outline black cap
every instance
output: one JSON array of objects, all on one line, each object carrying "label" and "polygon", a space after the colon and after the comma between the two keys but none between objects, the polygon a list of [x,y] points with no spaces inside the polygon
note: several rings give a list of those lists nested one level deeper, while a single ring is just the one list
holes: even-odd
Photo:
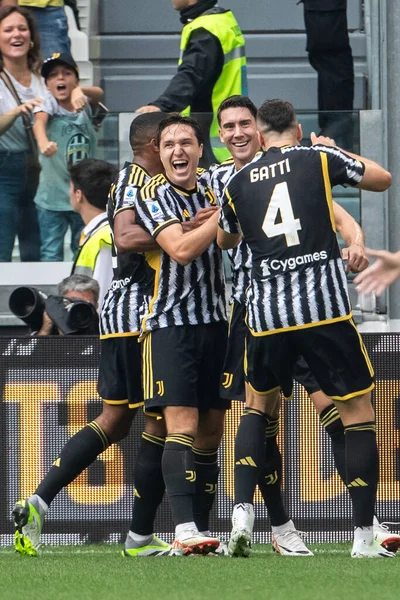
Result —
[{"label": "black cap", "polygon": [[67,53],[54,53],[44,61],[41,71],[41,74],[46,81],[50,72],[53,67],[58,64],[62,64],[67,66],[71,68],[75,71],[77,77],[79,80],[79,71],[78,67],[71,54]]}]

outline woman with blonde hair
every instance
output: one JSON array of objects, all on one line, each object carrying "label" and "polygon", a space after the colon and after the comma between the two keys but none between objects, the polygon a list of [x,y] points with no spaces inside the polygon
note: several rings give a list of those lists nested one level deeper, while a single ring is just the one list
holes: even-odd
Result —
[{"label": "woman with blonde hair", "polygon": [[0,9],[0,262],[11,261],[15,238],[18,235],[21,261],[38,261],[40,257],[40,240],[38,222],[34,199],[39,179],[40,168],[38,164],[36,147],[32,132],[32,111],[39,105],[46,92],[45,84],[40,75],[41,62],[40,49],[40,42],[35,23],[28,10],[17,6],[5,6]]}]

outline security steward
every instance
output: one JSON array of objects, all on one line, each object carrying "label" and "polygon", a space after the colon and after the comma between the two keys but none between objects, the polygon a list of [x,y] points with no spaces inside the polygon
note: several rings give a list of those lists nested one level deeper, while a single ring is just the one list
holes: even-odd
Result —
[{"label": "security steward", "polygon": [[[204,131],[210,131],[211,152],[205,148],[206,156],[205,163],[225,160],[231,155],[219,139],[217,116],[217,108],[225,98],[234,94],[247,95],[247,73],[245,51],[245,41],[239,26],[232,12],[217,5],[217,0],[172,0],[174,9],[180,11],[180,19],[184,26],[181,38],[179,66],[175,75],[162,95],[150,104],[135,110],[140,113],[160,111],[169,112],[177,111],[187,115],[195,112],[196,118],[200,121]],[[209,113],[201,115],[197,113]]]}]

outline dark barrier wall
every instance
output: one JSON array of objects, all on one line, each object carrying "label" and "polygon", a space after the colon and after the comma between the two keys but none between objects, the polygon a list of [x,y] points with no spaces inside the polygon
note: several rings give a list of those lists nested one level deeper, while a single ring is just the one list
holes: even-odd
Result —
[{"label": "dark barrier wall", "polygon": [[[100,343],[94,338],[56,338],[0,338],[0,462],[0,546],[12,543],[11,509],[16,499],[29,496],[57,456],[63,444],[89,420],[95,418],[100,411],[101,403],[96,392],[96,378]],[[284,489],[285,501],[298,528],[309,533],[309,541],[338,541],[349,539],[351,534],[351,513],[348,495],[334,471],[329,444],[307,396],[302,389],[296,388],[293,400],[283,404],[280,441],[284,457]],[[45,525],[43,542],[56,544],[65,543],[76,544],[88,541],[121,541],[127,533],[133,497],[133,466],[143,424],[142,414],[138,414],[129,438],[110,448],[78,479],[59,495],[52,505]],[[400,408],[400,367],[399,363],[400,335],[364,335],[365,342],[376,370],[376,390],[374,397],[377,413],[381,463],[381,480],[378,497],[377,514],[381,520],[394,521],[400,512]],[[214,532],[225,535],[229,532],[233,492],[233,452],[234,436],[240,416],[241,407],[237,403],[227,417],[225,435],[220,455],[221,473],[219,492],[212,523]],[[269,541],[269,524],[260,498],[256,496],[256,540]],[[173,529],[167,504],[161,507],[155,530],[170,540]]]}]

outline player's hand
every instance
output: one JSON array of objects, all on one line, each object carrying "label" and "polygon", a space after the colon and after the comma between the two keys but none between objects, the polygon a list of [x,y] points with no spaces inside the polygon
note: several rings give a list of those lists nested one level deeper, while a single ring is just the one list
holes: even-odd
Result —
[{"label": "player's hand", "polygon": [[47,157],[50,157],[56,154],[58,150],[58,146],[57,143],[49,140],[47,140],[47,142],[40,145],[39,147],[41,154],[42,154]]},{"label": "player's hand", "polygon": [[36,98],[34,99],[26,102],[18,106],[18,113],[21,114],[21,113],[28,114],[32,113],[35,108],[39,106],[42,102],[42,98]]},{"label": "player's hand", "polygon": [[359,273],[367,268],[369,264],[369,261],[364,247],[357,244],[354,244],[342,250],[342,260],[347,261],[346,268],[346,273],[350,272],[355,273]]},{"label": "player's hand", "polygon": [[368,295],[374,294],[379,296],[393,283],[400,277],[400,252],[394,253],[382,250],[378,251],[369,249],[366,250],[367,255],[377,259],[374,263],[361,273],[355,279],[355,283],[357,287],[357,291],[362,292]]},{"label": "player's hand", "polygon": [[71,97],[71,103],[73,107],[73,108],[76,112],[80,112],[84,109],[88,102],[87,98],[84,94],[81,87],[77,86],[72,90]]},{"label": "player's hand", "polygon": [[318,136],[314,133],[316,132],[311,132],[310,138],[313,146],[316,145],[320,144],[322,145],[336,147],[336,143],[335,140],[329,137],[323,136],[322,135]]},{"label": "player's hand", "polygon": [[141,114],[155,112],[161,112],[161,109],[154,105],[147,105],[136,109],[135,112]]},{"label": "player's hand", "polygon": [[204,223],[213,215],[218,211],[218,207],[208,207],[199,209],[194,217],[187,223],[190,224],[190,230],[195,229],[200,226]]}]

